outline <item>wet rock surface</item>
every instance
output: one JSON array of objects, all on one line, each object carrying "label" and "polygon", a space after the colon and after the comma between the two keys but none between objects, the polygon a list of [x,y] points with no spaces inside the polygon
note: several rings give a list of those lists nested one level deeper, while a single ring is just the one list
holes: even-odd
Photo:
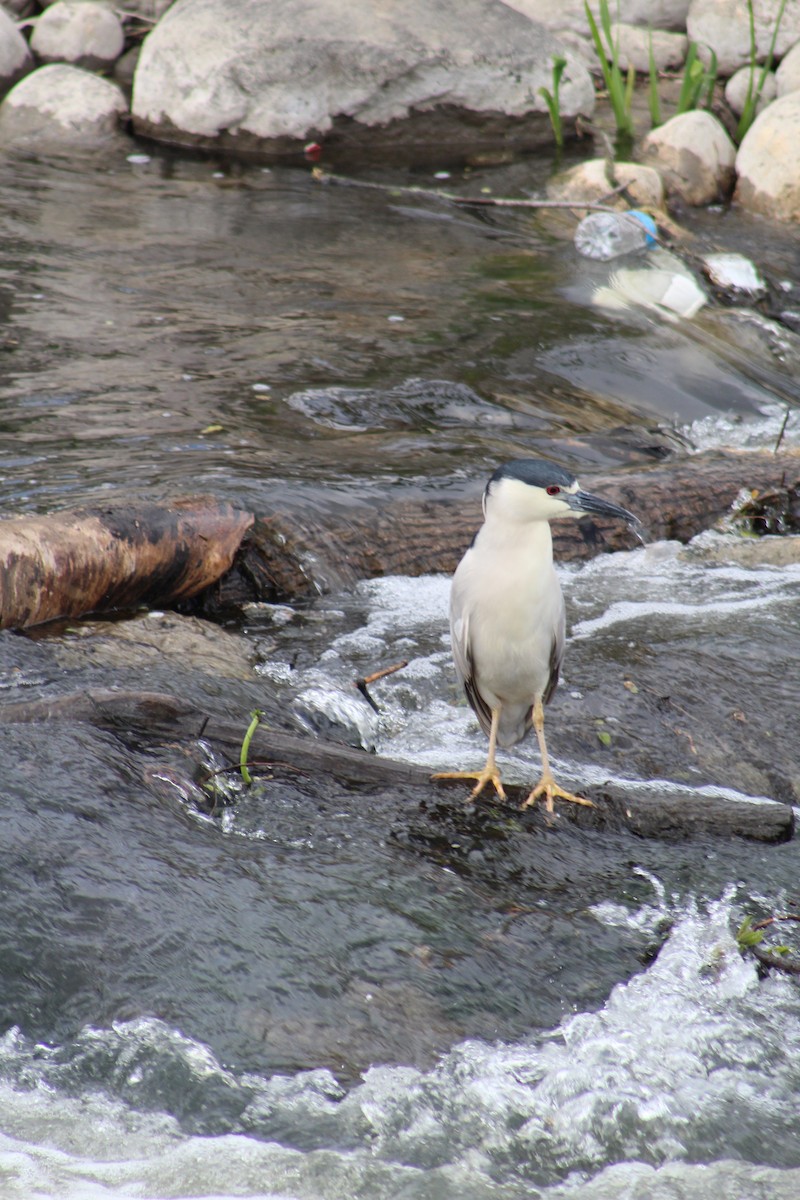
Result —
[{"label": "wet rock surface", "polygon": [[120,134],[120,118],[128,110],[122,91],[114,84],[79,68],[65,64],[53,64],[34,71],[17,84],[5,98],[0,109],[0,143],[7,148],[49,148],[54,151],[64,146],[98,149],[105,147]]}]

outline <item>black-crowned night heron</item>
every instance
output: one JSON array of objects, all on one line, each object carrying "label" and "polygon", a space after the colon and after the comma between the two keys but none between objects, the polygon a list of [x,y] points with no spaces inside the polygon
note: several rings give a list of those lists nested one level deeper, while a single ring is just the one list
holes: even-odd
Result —
[{"label": "black-crowned night heron", "polygon": [[452,582],[450,610],[452,647],[457,674],[481,726],[489,738],[488,758],[482,772],[442,772],[433,777],[476,779],[471,798],[477,797],[490,781],[499,797],[506,798],[495,759],[497,745],[510,748],[524,738],[532,726],[536,731],[541,757],[542,776],[523,804],[523,809],[544,795],[548,812],[553,810],[554,797],[587,805],[592,802],[558,787],[551,772],[544,735],[544,708],[557,686],[565,639],[565,607],[561,587],[553,565],[550,520],[593,514],[617,518],[638,527],[638,519],[623,508],[579,489],[578,481],[562,467],[544,460],[518,459],[499,467],[489,480],[483,496],[484,522],[457,568]]}]

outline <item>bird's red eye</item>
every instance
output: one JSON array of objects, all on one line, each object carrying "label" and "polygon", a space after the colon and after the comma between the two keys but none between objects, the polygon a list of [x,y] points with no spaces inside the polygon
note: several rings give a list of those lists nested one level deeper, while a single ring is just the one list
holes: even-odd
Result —
[{"label": "bird's red eye", "polygon": [[548,495],[553,496],[557,495],[561,492],[561,488],[557,485],[551,485],[546,487],[546,491]]}]

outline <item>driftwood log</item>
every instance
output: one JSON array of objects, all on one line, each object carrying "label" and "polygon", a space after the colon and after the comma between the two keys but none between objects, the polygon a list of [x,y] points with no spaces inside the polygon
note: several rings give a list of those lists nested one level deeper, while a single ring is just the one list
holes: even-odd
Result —
[{"label": "driftwood log", "polygon": [[[560,816],[584,828],[626,828],[640,837],[678,839],[698,836],[737,837],[769,844],[790,840],[795,826],[792,806],[773,801],[739,801],[677,790],[661,796],[604,788],[591,792],[595,808],[559,805]],[[179,741],[184,747],[202,738],[237,763],[243,736],[243,726],[200,711],[182,699],[165,693],[98,690],[0,706],[0,724],[46,723],[55,720],[86,723],[118,735],[125,744],[154,746]],[[443,801],[456,809],[464,807],[465,788],[462,781],[431,783],[430,772],[424,768],[368,754],[359,749],[259,726],[250,742],[249,761],[263,763],[262,770],[289,768],[305,776],[310,792],[324,797],[328,777],[359,791],[388,788],[403,805],[430,805]],[[151,753],[142,779],[162,795],[189,798],[198,792],[196,781],[173,772],[153,770]],[[525,826],[543,819],[541,809],[515,812],[528,790],[508,786],[509,812]],[[479,812],[485,807],[480,800],[474,808]],[[487,812],[497,807],[490,802]]]},{"label": "driftwood log", "polygon": [[[435,572],[452,573],[480,523],[483,480],[478,480],[472,501],[437,498],[355,510],[344,518],[320,520],[317,525],[300,524],[285,513],[255,520],[228,575],[219,583],[215,596],[222,607],[256,599],[291,601],[312,595],[328,582],[346,584],[361,578],[387,574],[417,575]],[[582,486],[626,507],[641,519],[647,541],[670,539],[686,542],[724,517],[743,488],[763,491],[800,478],[800,454],[788,452],[782,454],[717,452],[689,457],[671,463],[604,474],[581,475]],[[563,521],[552,524],[555,557],[561,561],[582,561],[600,553],[638,546],[635,535],[622,523],[591,518],[576,522]]]},{"label": "driftwood log", "polygon": [[[314,525],[285,512],[260,517],[207,498],[191,498],[168,505],[106,505],[0,522],[0,628],[25,628],[57,618],[132,608],[139,604],[171,606],[202,595],[198,608],[205,613],[255,600],[292,602],[312,596],[330,584],[348,584],[374,575],[452,572],[480,522],[481,479],[471,500],[429,499],[353,510],[346,516],[322,516]],[[582,477],[582,484],[633,511],[642,519],[646,540],[673,539],[687,541],[722,517],[743,488],[763,491],[800,478],[800,454],[718,453],[692,456],[664,465]],[[580,522],[558,522],[553,527],[556,558],[571,562],[638,544],[634,535],[623,524],[588,518]]]},{"label": "driftwood log", "polygon": [[102,505],[0,522],[0,628],[26,628],[62,617],[76,617],[87,613],[130,609],[142,604],[163,606],[193,597],[216,582],[230,567],[253,517],[229,505],[210,498],[193,498],[166,505],[146,504]]}]

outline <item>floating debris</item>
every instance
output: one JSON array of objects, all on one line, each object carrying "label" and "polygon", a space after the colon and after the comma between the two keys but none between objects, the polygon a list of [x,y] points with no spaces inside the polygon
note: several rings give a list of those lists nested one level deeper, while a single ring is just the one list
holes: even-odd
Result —
[{"label": "floating debris", "polygon": [[738,252],[720,252],[707,255],[703,260],[703,269],[713,285],[725,293],[744,294],[751,298],[763,295],[766,291],[766,284],[752,261]]},{"label": "floating debris", "polygon": [[800,534],[800,479],[795,484],[782,486],[765,492],[743,491],[734,503],[731,518],[731,525],[740,532],[756,536]]}]

